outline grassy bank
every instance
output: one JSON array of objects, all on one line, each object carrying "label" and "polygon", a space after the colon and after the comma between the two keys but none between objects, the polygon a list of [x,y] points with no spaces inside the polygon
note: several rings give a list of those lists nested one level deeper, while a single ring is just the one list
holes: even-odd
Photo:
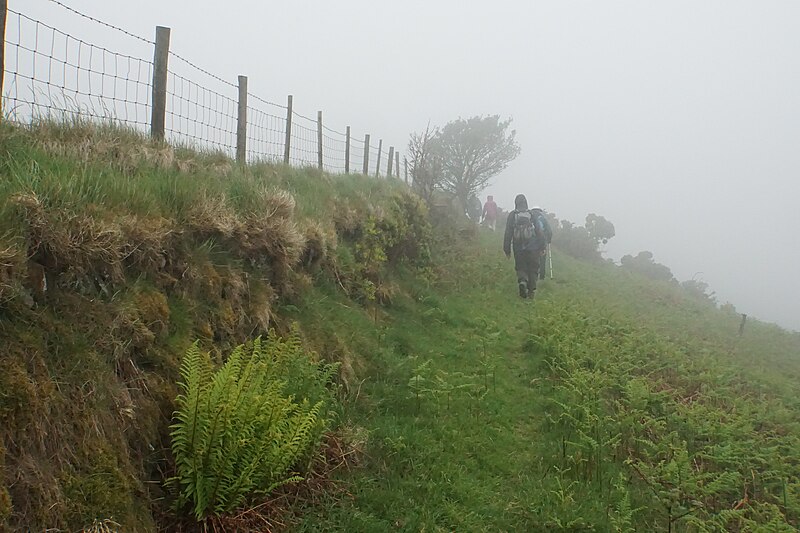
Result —
[{"label": "grassy bank", "polygon": [[[4,125],[0,130],[0,286],[0,336],[5,348],[0,361],[0,523],[14,529],[79,529],[106,519],[126,530],[150,530],[176,523],[169,494],[162,482],[174,473],[168,430],[174,410],[180,359],[195,339],[218,360],[235,346],[273,329],[286,335],[293,324],[288,312],[316,282],[332,284],[354,306],[376,305],[391,296],[390,265],[415,265],[425,259],[428,230],[423,206],[397,182],[356,176],[328,176],[315,171],[268,165],[240,167],[223,158],[154,144],[126,131],[83,124],[44,124],[27,130]],[[330,341],[310,329],[299,333],[326,358]],[[342,368],[343,381],[349,382],[357,362],[352,356]]]}]

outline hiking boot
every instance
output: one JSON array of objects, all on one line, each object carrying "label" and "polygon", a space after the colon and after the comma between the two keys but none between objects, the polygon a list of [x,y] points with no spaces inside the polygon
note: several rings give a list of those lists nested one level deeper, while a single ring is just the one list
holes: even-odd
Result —
[{"label": "hiking boot", "polygon": [[524,299],[528,297],[528,293],[527,284],[525,281],[521,281],[520,283],[519,281],[519,293],[520,297]]}]

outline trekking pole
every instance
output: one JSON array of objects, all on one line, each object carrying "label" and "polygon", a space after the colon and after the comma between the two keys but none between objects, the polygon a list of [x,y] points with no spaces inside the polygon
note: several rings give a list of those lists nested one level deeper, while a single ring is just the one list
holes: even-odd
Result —
[{"label": "trekking pole", "polygon": [[549,242],[547,246],[548,252],[549,265],[550,273],[550,278],[552,281],[553,277],[553,272],[552,257],[551,246]]}]

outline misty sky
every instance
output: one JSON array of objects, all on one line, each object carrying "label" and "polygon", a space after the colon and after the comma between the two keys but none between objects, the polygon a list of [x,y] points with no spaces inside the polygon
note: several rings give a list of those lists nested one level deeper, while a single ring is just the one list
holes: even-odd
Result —
[{"label": "misty sky", "polygon": [[[708,282],[721,301],[732,301],[740,311],[800,330],[800,134],[800,1],[710,1],[510,1],[418,0],[392,3],[362,0],[263,2],[65,0],[68,5],[152,39],[156,24],[172,27],[172,50],[232,82],[238,74],[248,75],[250,92],[280,104],[293,93],[296,110],[310,116],[322,108],[328,125],[343,130],[346,125],[384,139],[384,144],[405,147],[409,132],[479,114],[512,116],[522,150],[521,155],[488,190],[506,207],[518,192],[560,217],[583,223],[586,213],[599,213],[615,223],[617,235],[606,247],[611,258],[648,249],[682,281],[694,277]],[[9,0],[9,6],[122,52],[152,55],[150,50],[81,20],[45,0]]]}]

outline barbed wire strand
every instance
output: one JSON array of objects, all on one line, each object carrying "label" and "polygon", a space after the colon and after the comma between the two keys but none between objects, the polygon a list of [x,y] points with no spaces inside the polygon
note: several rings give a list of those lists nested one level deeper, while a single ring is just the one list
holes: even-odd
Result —
[{"label": "barbed wire strand", "polygon": [[140,36],[89,15],[87,15],[57,0],[48,0],[51,2],[79,16],[104,26],[122,33],[151,45],[155,45],[155,42],[146,38]]},{"label": "barbed wire strand", "polygon": [[[152,80],[153,62],[87,42],[46,23],[9,8],[8,13],[17,16],[17,42],[7,41],[7,45],[16,49],[6,57],[15,57],[15,64],[7,72],[11,78],[10,99],[16,104],[29,106],[30,120],[43,109],[49,112],[57,111],[119,121],[142,127],[148,127]],[[232,155],[236,145],[238,101],[177,73],[173,68],[169,69],[168,100],[169,134],[172,139],[200,148],[210,148]],[[285,116],[278,116],[248,105],[251,117],[247,130],[247,160],[282,160],[285,140]],[[322,124],[323,167],[333,171],[343,171],[348,162],[352,173],[362,171],[365,141],[352,134],[350,140],[350,161],[346,161],[346,133]],[[293,110],[293,128],[291,139],[290,162],[301,165],[319,165],[319,126],[317,120]],[[58,0],[48,0],[69,12],[150,45],[155,42],[75,9]],[[169,51],[170,56],[229,89],[238,89],[238,85],[212,73],[174,51]],[[22,42],[22,22],[34,24],[32,46]],[[287,107],[248,93],[253,102],[287,111]],[[378,147],[372,144],[369,148],[369,162],[377,167]],[[21,70],[20,53],[29,54],[30,73]],[[21,97],[19,79],[28,80],[30,97]],[[388,163],[388,151],[380,148],[381,167]],[[57,49],[57,42],[63,39],[63,59]],[[61,104],[54,91],[65,99]],[[380,176],[382,168],[373,168]],[[38,74],[46,72],[44,81]]]}]

